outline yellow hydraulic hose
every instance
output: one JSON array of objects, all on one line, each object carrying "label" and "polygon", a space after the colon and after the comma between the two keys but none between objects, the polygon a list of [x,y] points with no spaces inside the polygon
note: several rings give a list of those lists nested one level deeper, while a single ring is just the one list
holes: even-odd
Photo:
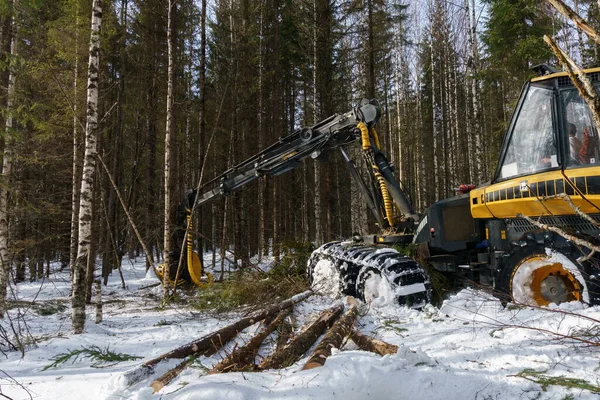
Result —
[{"label": "yellow hydraulic hose", "polygon": [[361,132],[362,149],[364,150],[368,150],[369,149],[371,145],[369,135],[368,127],[363,122],[359,122],[357,126],[357,127]]},{"label": "yellow hydraulic hose", "polygon": [[[187,261],[188,269],[192,267],[193,265],[193,260],[192,256],[193,252],[193,241],[192,236],[190,233],[192,229],[192,221],[190,213],[188,211],[187,220],[187,225],[188,227],[186,232],[187,252]],[[202,275],[202,271],[201,270],[200,276]]]},{"label": "yellow hydraulic hose", "polygon": [[393,209],[394,205],[391,198],[388,190],[387,185],[383,176],[378,170],[375,170],[375,176],[379,184],[380,189],[382,196],[384,204],[384,208],[386,213],[386,217],[390,226],[394,226],[394,218]]},{"label": "yellow hydraulic hose", "polygon": [[[394,226],[394,217],[393,210],[394,204],[389,193],[384,177],[379,171],[377,166],[373,164],[372,166],[374,175],[377,181],[383,200],[385,212],[385,218],[387,219],[390,226]],[[371,154],[368,158],[372,160],[372,156],[371,142],[368,127],[363,122],[359,122],[357,126],[361,133],[362,150]],[[379,150],[380,143],[378,135],[374,128],[371,128],[371,135],[377,149]]]},{"label": "yellow hydraulic hose", "polygon": [[375,145],[378,150],[382,149],[381,148],[379,138],[377,133],[375,129],[376,128],[371,128],[371,135],[374,139]]}]

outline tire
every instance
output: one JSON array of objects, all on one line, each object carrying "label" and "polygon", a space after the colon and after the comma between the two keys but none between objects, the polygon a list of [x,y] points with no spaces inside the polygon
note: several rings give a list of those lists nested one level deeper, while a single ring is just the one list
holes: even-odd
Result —
[{"label": "tire", "polygon": [[547,306],[553,303],[558,304],[575,301],[593,305],[600,304],[600,290],[592,278],[597,273],[597,269],[589,262],[577,262],[578,258],[584,255],[582,251],[563,238],[558,236],[535,234],[529,234],[527,239],[523,240],[517,244],[499,275],[498,287],[513,303],[534,306]]}]

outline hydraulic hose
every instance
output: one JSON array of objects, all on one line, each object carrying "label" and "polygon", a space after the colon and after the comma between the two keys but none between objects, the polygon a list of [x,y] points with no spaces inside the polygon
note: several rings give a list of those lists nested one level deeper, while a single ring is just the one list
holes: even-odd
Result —
[{"label": "hydraulic hose", "polygon": [[367,126],[363,122],[359,122],[357,126],[361,133],[362,150],[365,151],[369,150],[371,148],[371,144],[369,136],[369,131]]},{"label": "hydraulic hose", "polygon": [[394,205],[391,197],[388,190],[387,185],[383,176],[374,165],[374,173],[379,185],[380,190],[382,195],[386,217],[390,226],[390,227],[394,226],[394,218],[393,209]]}]

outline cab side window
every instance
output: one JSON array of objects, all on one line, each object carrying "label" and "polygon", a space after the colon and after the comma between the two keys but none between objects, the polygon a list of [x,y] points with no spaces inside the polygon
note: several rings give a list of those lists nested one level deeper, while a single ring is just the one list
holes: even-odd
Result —
[{"label": "cab side window", "polygon": [[563,107],[563,119],[564,123],[563,132],[568,136],[566,139],[568,153],[567,166],[573,166],[593,164],[600,162],[600,150],[598,137],[598,133],[594,126],[588,106],[575,89],[561,92],[561,99]]}]

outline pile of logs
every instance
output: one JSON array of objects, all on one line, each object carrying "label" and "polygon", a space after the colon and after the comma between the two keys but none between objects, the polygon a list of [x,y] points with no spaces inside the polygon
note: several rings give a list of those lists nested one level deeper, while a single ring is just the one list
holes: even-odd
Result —
[{"label": "pile of logs", "polygon": [[[288,319],[294,305],[308,298],[313,292],[306,291],[278,304],[256,312],[225,327],[144,363],[125,374],[126,384],[129,386],[139,382],[153,374],[155,366],[162,361],[170,359],[181,359],[176,366],[152,382],[151,386],[156,393],[175,378],[199,356],[210,356],[216,353],[243,330],[259,321],[263,321],[264,327],[242,346],[235,349],[208,372],[212,374],[234,371],[258,371],[285,368],[295,363],[323,336],[302,369],[310,369],[324,365],[333,348],[341,348],[346,338],[350,338],[360,349],[383,355],[397,353],[398,347],[362,334],[353,327],[359,312],[358,302],[354,301],[344,312],[344,307],[341,303],[323,311],[316,320],[301,332],[290,338],[293,329]],[[256,365],[255,359],[262,342],[275,330],[279,330],[279,337],[275,351]]]}]

